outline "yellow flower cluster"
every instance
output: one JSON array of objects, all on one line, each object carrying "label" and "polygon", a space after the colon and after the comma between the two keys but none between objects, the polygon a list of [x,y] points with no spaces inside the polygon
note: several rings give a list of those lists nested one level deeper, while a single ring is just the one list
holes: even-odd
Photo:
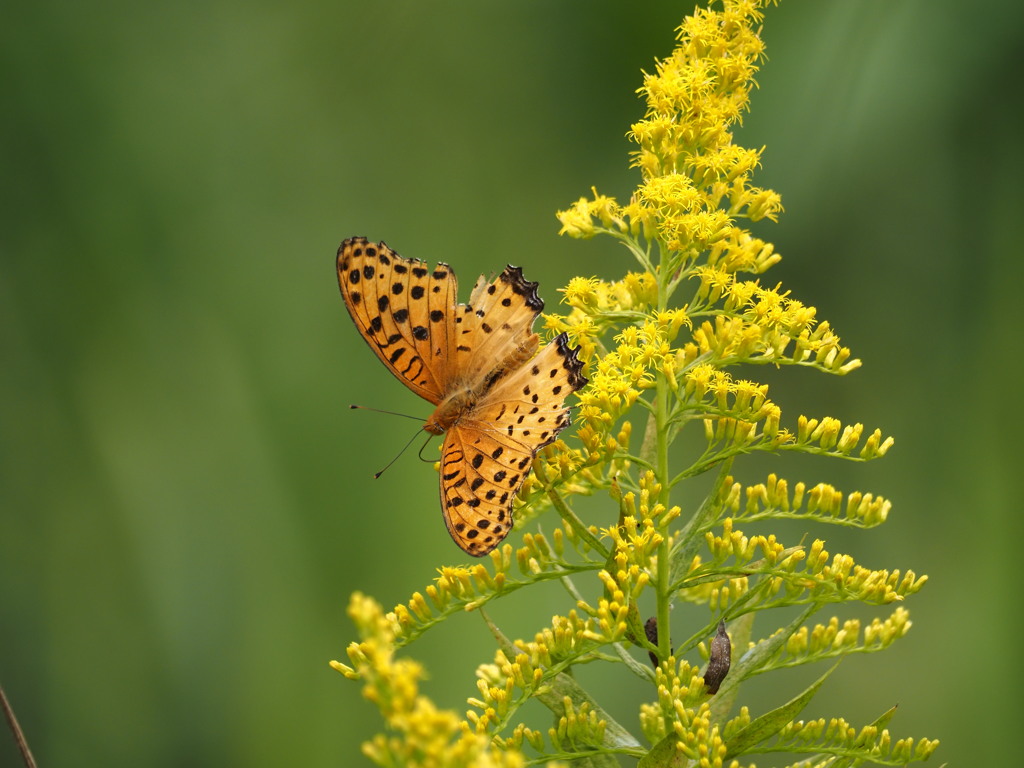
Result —
[{"label": "yellow flower cluster", "polygon": [[[475,708],[467,713],[467,720],[478,734],[490,736],[502,749],[518,752],[526,741],[538,751],[544,751],[545,745],[541,733],[519,723],[507,739],[496,735],[501,727],[519,707],[541,688],[550,689],[546,682],[557,674],[549,671],[553,660],[543,643],[516,643],[516,650],[524,650],[510,660],[504,650],[498,650],[494,663],[482,665],[477,669],[479,698],[469,698],[469,704]],[[556,750],[570,752],[579,748],[590,748],[603,742],[607,723],[586,701],[574,703],[570,696],[562,696],[558,709],[560,713],[555,726],[548,730],[549,741]],[[580,633],[574,632],[578,640]]]},{"label": "yellow flower cluster", "polygon": [[[738,530],[733,530],[731,518],[725,518],[720,536],[708,531],[706,541],[713,558],[713,567],[732,559],[746,571],[761,573],[771,581],[766,596],[784,600],[787,604],[810,599],[820,602],[855,600],[875,604],[882,604],[900,600],[922,588],[928,577],[917,577],[913,571],[871,570],[860,566],[848,555],[838,554],[831,558],[822,540],[815,540],[810,547],[784,548],[773,535],[748,537]],[[750,564],[756,555],[760,555],[760,561]],[[691,574],[699,573],[701,569],[695,569]]]},{"label": "yellow flower cluster", "polygon": [[819,483],[809,488],[802,482],[797,482],[791,489],[787,480],[777,477],[774,473],[769,475],[766,482],[746,487],[727,477],[715,502],[735,520],[749,521],[770,518],[811,518],[833,523],[868,528],[885,522],[891,508],[891,502],[880,496],[855,492],[845,495],[828,483]]},{"label": "yellow flower cluster", "polygon": [[612,198],[598,194],[592,187],[593,199],[581,198],[566,211],[560,211],[557,215],[562,224],[562,228],[559,234],[565,234],[578,239],[587,239],[598,233],[598,224],[603,231],[627,232],[629,227],[624,217],[624,213],[618,203]]},{"label": "yellow flower cluster", "polygon": [[586,700],[571,695],[575,691],[560,669],[588,654],[596,645],[589,639],[592,620],[582,620],[573,610],[568,617],[554,616],[550,627],[538,633],[533,641],[502,642],[493,663],[481,665],[477,671],[479,696],[468,700],[473,709],[466,714],[476,733],[491,735],[495,744],[505,749],[519,750],[525,741],[539,751],[545,751],[542,734],[519,723],[507,739],[498,735],[520,706],[533,697],[539,698],[556,714],[556,725],[548,731],[549,742],[557,749],[569,752],[583,748],[592,748],[605,742],[605,730],[608,725],[603,712]]},{"label": "yellow flower cluster", "polygon": [[[805,616],[766,638],[734,668],[723,692],[748,675],[887,647],[907,632],[911,622],[902,607],[867,624],[854,620],[797,627],[822,603],[899,601],[923,587],[926,576],[860,567],[848,554],[829,555],[822,541],[787,547],[773,535],[747,536],[733,525],[773,519],[805,519],[867,528],[884,522],[892,505],[883,497],[768,477],[765,483],[743,486],[730,475],[736,457],[755,451],[793,451],[857,460],[883,456],[894,439],[827,416],[783,421],[781,408],[768,397],[768,385],[729,373],[737,365],[798,365],[841,376],[861,366],[818,311],[758,277],[781,260],[772,245],[750,234],[742,221],[775,220],[783,209],[778,194],[751,184],[764,150],[735,145],[733,132],[746,110],[764,52],[760,32],[763,8],[775,0],[711,0],[712,8],[695,10],[679,27],[676,49],[643,80],[644,117],[628,131],[640,183],[625,203],[596,191],[557,214],[562,233],[579,239],[606,233],[626,247],[640,269],[615,280],[574,277],[562,291],[566,313],[543,316],[547,334],[566,333],[586,365],[587,386],[576,394],[574,433],[541,449],[517,497],[514,513],[523,546],[504,545],[490,553],[490,564],[441,568],[434,582],[386,615],[375,602],[355,594],[350,611],[362,639],[348,648],[352,666],[331,662],[342,674],[365,682],[364,695],[379,706],[391,730],[364,747],[381,766],[521,765],[524,746],[548,757],[603,761],[613,752],[641,759],[641,764],[722,768],[730,745],[738,755],[784,744],[801,753],[809,745],[856,762],[881,754],[921,760],[936,742],[891,741],[881,721],[857,732],[842,720],[784,723],[797,712],[778,709],[754,723],[745,707],[724,726],[709,697],[722,695],[681,657],[696,650],[708,660],[704,629],[680,643],[669,610],[678,599],[707,605],[720,629],[714,643],[738,643],[750,643],[749,613],[775,607],[806,606]],[[476,610],[499,644],[492,663],[481,664],[466,719],[438,709],[419,692],[420,666],[394,657],[395,651],[450,616]],[[574,666],[613,660],[656,689],[656,699],[640,709],[643,746],[575,680]],[[543,581],[560,582],[576,607],[527,640],[508,640],[484,609],[491,600]],[[688,501],[685,513],[672,503],[672,489],[690,477],[715,472],[708,498]],[[516,722],[518,710],[532,700],[551,710],[555,724],[545,733]],[[606,491],[603,516],[587,518],[572,497]],[[560,524],[534,531],[533,518],[551,508],[559,514]],[[654,603],[645,624],[638,605]],[[633,657],[646,651],[655,668]]]},{"label": "yellow flower cluster", "polygon": [[786,642],[785,656],[773,666],[790,666],[855,652],[864,652],[884,648],[907,633],[912,624],[905,608],[899,605],[887,619],[874,618],[869,625],[862,627],[859,619],[850,619],[840,624],[838,617],[832,617],[827,625],[817,624],[812,628],[803,626],[791,635]]},{"label": "yellow flower cluster", "polygon": [[405,645],[450,615],[475,610],[496,598],[530,585],[540,580],[553,580],[578,571],[596,571],[599,566],[595,563],[571,566],[563,558],[566,540],[577,544],[573,530],[556,528],[552,534],[552,542],[540,534],[524,534],[522,546],[514,550],[508,543],[489,553],[491,571],[482,562],[471,566],[446,566],[438,569],[438,577],[421,592],[415,591],[409,601],[398,605],[384,617],[389,624],[391,635],[398,645]]},{"label": "yellow flower cluster", "polygon": [[542,669],[549,669],[566,660],[576,658],[594,647],[588,640],[592,620],[580,618],[574,610],[567,616],[554,616],[550,627],[538,632],[533,641],[515,641],[515,657],[511,659],[505,650],[498,650],[493,664],[479,666],[477,674],[480,679],[478,685],[485,700],[471,703],[481,709],[490,708],[499,697],[498,688],[509,689],[513,686],[523,690],[539,685]]},{"label": "yellow flower cluster", "polygon": [[711,314],[714,321],[705,321],[693,331],[693,347],[688,349],[687,359],[692,359],[699,355],[720,365],[746,362],[813,366],[830,373],[843,375],[861,367],[860,359],[850,359],[851,351],[844,347],[827,322],[816,323],[816,309],[791,298],[777,288],[765,288],[756,281],[736,281],[734,276],[717,267],[700,266],[693,269],[692,276],[700,282],[689,309],[692,316]]},{"label": "yellow flower cluster", "polygon": [[592,362],[586,372],[591,382],[578,394],[579,404],[576,417],[585,427],[579,435],[588,451],[604,454],[606,437],[619,419],[635,405],[643,392],[653,387],[658,375],[672,375],[676,368],[676,354],[671,345],[682,326],[689,323],[684,309],[654,313],[640,324],[627,326],[615,337],[616,347]]},{"label": "yellow flower cluster", "polygon": [[556,725],[548,730],[549,739],[554,749],[560,752],[570,753],[589,748],[604,741],[607,724],[592,708],[589,702],[582,702],[577,708],[570,697],[566,696],[563,700],[564,714],[559,717]]},{"label": "yellow flower cluster", "polygon": [[733,145],[732,129],[747,108],[755,74],[765,49],[757,31],[762,15],[759,2],[725,2],[721,11],[697,8],[679,29],[678,44],[672,55],[658,62],[654,73],[646,74],[639,92],[648,104],[645,118],[632,126],[628,137],[639,146],[632,154],[632,165],[640,169],[644,180],[629,204],[624,206],[594,190],[592,199],[583,198],[559,216],[564,234],[581,238],[591,237],[599,231],[656,238],[669,250],[681,254],[685,261],[725,240],[744,237],[733,222],[736,217],[775,219],[782,208],[778,194],[749,184],[762,152]]},{"label": "yellow flower cluster", "polygon": [[640,722],[644,735],[664,760],[657,763],[667,765],[684,764],[721,768],[726,754],[726,746],[717,725],[712,725],[712,717],[704,682],[699,669],[692,667],[686,662],[671,657],[654,672],[658,701],[641,705]]},{"label": "yellow flower cluster", "polygon": [[488,737],[469,731],[455,712],[438,709],[430,699],[419,693],[419,682],[424,674],[422,667],[414,661],[394,658],[396,636],[398,629],[394,616],[384,614],[379,604],[359,593],[353,593],[348,613],[359,630],[361,642],[349,644],[348,653],[352,667],[333,660],[330,665],[346,676],[364,681],[363,696],[379,707],[392,733],[378,735],[363,745],[364,754],[380,765],[398,765],[428,768],[521,768],[526,761],[519,751],[492,749]]},{"label": "yellow flower cluster", "polygon": [[904,765],[912,761],[922,761],[928,759],[940,743],[935,740],[921,739],[915,743],[914,739],[901,739],[893,742],[888,730],[875,725],[869,725],[857,730],[842,718],[821,718],[807,722],[797,720],[788,724],[779,732],[775,748],[785,751],[788,745],[793,751],[812,752],[819,746],[827,746],[833,749],[856,751],[869,754],[873,760],[886,765]]},{"label": "yellow flower cluster", "polygon": [[[859,424],[844,426],[838,420],[830,417],[816,419],[799,416],[796,446],[811,448],[813,452],[825,452],[845,456],[849,456],[859,443],[863,433],[863,425]],[[859,453],[860,459],[870,459],[883,456],[895,442],[892,437],[883,437],[880,430],[876,429],[868,437]]]},{"label": "yellow flower cluster", "polygon": [[[571,447],[560,439],[542,449],[534,461],[533,470],[524,483],[517,497],[518,504],[515,515],[517,525],[530,520],[549,505],[547,495],[550,490],[557,488],[563,493],[586,494],[602,484],[600,473],[592,470],[593,466],[611,458],[618,445],[613,438],[605,438],[603,450]],[[620,431],[620,436],[628,442],[628,430]]]},{"label": "yellow flower cluster", "polygon": [[574,277],[563,290],[563,302],[571,308],[568,315],[544,314],[545,328],[555,334],[567,331],[574,344],[579,347],[579,356],[585,361],[590,362],[598,352],[598,346],[601,334],[608,328],[625,320],[635,320],[644,318],[647,311],[657,304],[658,290],[655,278],[649,272],[639,273],[631,272],[619,281],[605,281],[595,278]]}]

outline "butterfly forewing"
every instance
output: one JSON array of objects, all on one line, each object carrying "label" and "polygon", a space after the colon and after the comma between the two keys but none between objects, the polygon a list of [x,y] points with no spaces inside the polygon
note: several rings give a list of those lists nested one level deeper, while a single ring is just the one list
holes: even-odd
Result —
[{"label": "butterfly forewing", "polygon": [[450,373],[453,320],[457,287],[454,273],[444,264],[432,269],[426,262],[401,257],[383,243],[370,243],[364,238],[350,238],[342,243],[337,256],[338,280],[345,303],[360,333],[384,364],[416,394],[437,405],[447,392]]}]

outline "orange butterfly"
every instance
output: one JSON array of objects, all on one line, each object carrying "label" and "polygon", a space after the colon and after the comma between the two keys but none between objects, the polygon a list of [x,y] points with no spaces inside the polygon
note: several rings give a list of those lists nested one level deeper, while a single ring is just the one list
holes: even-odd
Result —
[{"label": "orange butterfly", "polygon": [[457,280],[451,268],[442,262],[433,270],[426,262],[401,257],[382,242],[374,244],[359,236],[343,241],[337,253],[337,269],[342,298],[361,335],[390,371],[416,394],[437,406],[422,428],[434,435],[445,434],[441,462],[440,492],[443,517],[453,540],[469,555],[482,556],[501,543],[512,527],[512,504],[539,449],[552,442],[571,420],[563,399],[586,384],[581,362],[563,332],[537,354],[539,339],[531,327],[544,305],[536,291],[537,283],[524,280],[520,267],[509,266],[490,284],[481,275],[467,304],[457,304]]}]

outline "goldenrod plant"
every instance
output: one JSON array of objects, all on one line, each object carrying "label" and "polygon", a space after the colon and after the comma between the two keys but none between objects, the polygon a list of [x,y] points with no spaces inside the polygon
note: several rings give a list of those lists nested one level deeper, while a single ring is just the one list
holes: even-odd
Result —
[{"label": "goldenrod plant", "polygon": [[[760,276],[780,261],[772,245],[750,234],[744,223],[777,217],[782,210],[779,194],[751,183],[762,152],[736,145],[732,131],[744,114],[765,49],[760,34],[766,0],[724,0],[683,19],[674,51],[643,78],[646,115],[628,131],[640,184],[625,204],[595,191],[557,214],[564,234],[583,239],[605,234],[621,242],[638,268],[615,279],[575,277],[563,291],[567,313],[544,315],[549,334],[567,333],[585,363],[589,384],[579,392],[571,429],[539,454],[516,504],[517,531],[482,564],[441,568],[434,582],[389,612],[360,592],[352,596],[349,611],[360,638],[348,647],[348,664],[331,662],[380,708],[386,729],[364,745],[364,753],[381,766],[621,765],[660,766],[754,766],[753,757],[778,752],[793,766],[903,765],[930,757],[938,741],[895,737],[887,730],[895,710],[882,707],[875,721],[855,726],[839,717],[804,721],[798,717],[835,667],[846,656],[884,650],[912,626],[903,601],[922,587],[927,577],[859,565],[850,555],[827,552],[823,538],[785,542],[775,535],[747,535],[742,527],[781,519],[870,529],[886,521],[890,502],[871,493],[843,492],[824,482],[789,481],[773,474],[747,485],[734,479],[735,463],[751,452],[799,452],[863,463],[885,455],[894,441],[880,431],[822,416],[787,417],[768,395],[768,385],[744,377],[759,365],[800,366],[843,376],[861,365],[816,310]],[[418,688],[424,669],[401,653],[408,644],[447,618],[469,611],[482,617],[497,641],[494,659],[480,665],[467,714],[439,710]],[[551,580],[565,587],[566,609],[528,639],[508,639],[488,614],[489,602]],[[624,685],[649,693],[634,722],[617,722],[571,672],[580,663],[616,665]],[[744,704],[742,682],[755,676],[822,661],[822,673],[805,691],[787,693],[768,711],[754,712]],[[869,622],[812,617],[839,602],[889,607]],[[520,709],[534,699],[553,713],[547,731],[527,727]],[[690,626],[672,618],[673,603],[707,605],[707,620]],[[683,508],[672,495],[698,478],[707,492],[701,503]],[[772,626],[775,614],[755,616],[771,608],[790,608],[785,626]],[[605,500],[579,505],[581,495]]]}]

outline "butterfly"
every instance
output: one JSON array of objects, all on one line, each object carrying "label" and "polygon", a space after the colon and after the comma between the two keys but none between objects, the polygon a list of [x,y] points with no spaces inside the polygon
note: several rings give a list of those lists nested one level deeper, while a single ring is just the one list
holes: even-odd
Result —
[{"label": "butterfly", "polygon": [[570,347],[564,332],[538,352],[539,338],[531,328],[544,305],[537,293],[537,283],[525,280],[519,267],[509,266],[490,283],[481,275],[466,304],[458,304],[456,273],[444,262],[431,269],[425,261],[403,258],[386,245],[355,237],[343,241],[337,253],[337,272],[342,298],[359,332],[384,365],[413,392],[436,406],[422,428],[433,435],[444,435],[440,468],[440,503],[446,526],[455,543],[470,555],[481,557],[496,547],[512,530],[512,503],[529,472],[535,455],[570,424],[570,410],[562,405],[566,397],[587,384],[577,349]]}]

